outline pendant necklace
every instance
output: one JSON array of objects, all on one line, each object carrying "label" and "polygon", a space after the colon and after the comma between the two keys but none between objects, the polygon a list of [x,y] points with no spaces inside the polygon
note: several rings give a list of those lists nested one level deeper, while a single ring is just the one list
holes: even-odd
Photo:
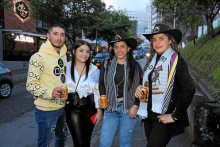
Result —
[{"label": "pendant necklace", "polygon": [[116,92],[118,98],[118,86],[121,85],[124,80],[125,76],[123,78],[119,83],[120,84],[115,84],[116,86]]}]

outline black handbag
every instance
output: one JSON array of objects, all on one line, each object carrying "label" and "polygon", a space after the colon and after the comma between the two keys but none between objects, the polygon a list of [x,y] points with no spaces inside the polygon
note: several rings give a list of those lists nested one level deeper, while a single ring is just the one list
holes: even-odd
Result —
[{"label": "black handbag", "polygon": [[75,91],[74,93],[68,93],[68,98],[67,96],[66,104],[64,108],[66,110],[68,110],[72,107],[79,107],[81,105],[79,95],[76,91],[80,80],[85,67],[85,65],[81,73],[76,86]]},{"label": "black handbag", "polygon": [[86,97],[84,97],[80,99],[78,93],[76,92],[73,93],[69,93],[68,96],[68,104],[65,105],[64,109],[68,112],[72,110],[73,108],[77,108],[83,110],[81,111],[85,112],[87,117],[90,117],[94,115],[97,111],[96,107],[95,109],[94,94],[90,95]]}]

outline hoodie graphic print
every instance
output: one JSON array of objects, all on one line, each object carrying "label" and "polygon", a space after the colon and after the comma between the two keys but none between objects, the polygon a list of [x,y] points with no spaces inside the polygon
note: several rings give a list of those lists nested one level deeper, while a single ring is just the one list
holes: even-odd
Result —
[{"label": "hoodie graphic print", "polygon": [[65,102],[64,100],[60,100],[60,98],[52,98],[52,92],[55,87],[59,87],[67,85],[66,84],[66,61],[67,63],[66,53],[67,49],[65,45],[63,45],[61,49],[59,54],[55,51],[52,45],[48,39],[47,42],[43,44],[42,45],[39,51],[33,55],[30,59],[29,63],[29,67],[27,80],[26,87],[29,92],[35,96],[39,96],[38,97],[34,102],[37,108],[41,110],[48,111],[58,110],[59,109],[64,107],[65,106]]}]

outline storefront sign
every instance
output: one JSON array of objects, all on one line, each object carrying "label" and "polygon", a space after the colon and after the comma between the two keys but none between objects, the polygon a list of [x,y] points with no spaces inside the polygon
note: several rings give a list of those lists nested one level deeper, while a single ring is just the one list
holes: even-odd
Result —
[{"label": "storefront sign", "polygon": [[34,43],[34,41],[33,37],[26,36],[22,35],[18,35],[15,37],[15,41],[26,42],[30,43]]},{"label": "storefront sign", "polygon": [[24,22],[26,20],[30,18],[29,8],[27,4],[23,1],[17,1],[15,2],[14,3],[14,12],[15,10],[17,17],[18,15],[18,18]]}]

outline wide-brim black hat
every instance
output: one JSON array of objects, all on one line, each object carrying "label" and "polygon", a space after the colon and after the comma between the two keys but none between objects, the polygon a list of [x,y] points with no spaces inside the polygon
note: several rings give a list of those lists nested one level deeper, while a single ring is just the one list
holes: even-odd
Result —
[{"label": "wide-brim black hat", "polygon": [[175,39],[178,45],[180,43],[182,38],[182,34],[180,30],[176,29],[172,29],[168,26],[164,24],[156,24],[154,27],[154,28],[151,34],[148,34],[144,33],[141,35],[145,36],[151,43],[151,39],[153,35],[157,34],[164,33],[169,35]]},{"label": "wide-brim black hat", "polygon": [[137,45],[137,43],[136,39],[132,38],[124,38],[126,39],[122,39],[114,40],[108,43],[113,46],[115,45],[113,44],[121,41],[124,41],[127,45],[129,47],[132,49],[136,49]]}]

